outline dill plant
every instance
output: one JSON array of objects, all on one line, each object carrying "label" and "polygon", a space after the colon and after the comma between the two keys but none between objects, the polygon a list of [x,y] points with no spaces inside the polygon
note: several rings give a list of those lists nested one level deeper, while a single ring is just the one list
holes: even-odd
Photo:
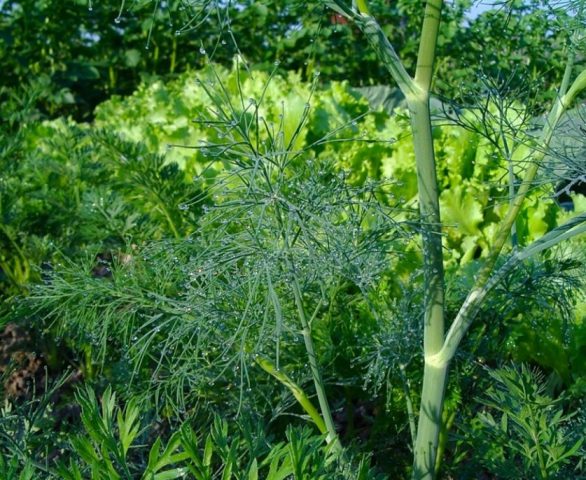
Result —
[{"label": "dill plant", "polygon": [[[272,114],[264,107],[262,94],[256,99],[239,88],[240,96],[232,99],[213,66],[197,80],[214,104],[210,116],[195,119],[211,131],[211,138],[194,147],[210,164],[194,181],[202,186],[204,194],[174,207],[184,212],[203,202],[203,211],[195,233],[182,240],[170,240],[144,247],[129,264],[114,264],[112,282],[87,276],[89,265],[82,267],[72,264],[31,295],[32,301],[52,318],[59,318],[59,329],[64,335],[76,332],[84,342],[88,340],[104,365],[111,349],[123,351],[125,356],[115,361],[125,363],[142,390],[151,392],[160,404],[170,406],[181,414],[203,399],[221,404],[232,397],[237,410],[250,405],[252,392],[259,388],[251,369],[263,369],[292,390],[312,420],[325,430],[327,441],[338,451],[340,447],[322,374],[315,336],[316,327],[331,315],[329,306],[336,303],[341,291],[353,289],[361,302],[368,303],[370,294],[394,257],[400,258],[406,229],[392,219],[392,208],[378,200],[391,185],[371,182],[358,186],[349,185],[345,174],[327,161],[316,159],[311,148],[317,143],[328,143],[331,133],[308,147],[298,147],[312,101],[302,105],[300,115],[291,122],[286,111]],[[307,360],[300,368],[310,373],[317,397],[319,416],[305,394],[287,376],[287,365],[296,364],[301,344]],[[214,167],[218,173],[208,187],[205,172]]]},{"label": "dill plant", "polygon": [[[414,446],[413,478],[430,479],[434,477],[438,463],[437,451],[442,419],[443,404],[449,365],[484,300],[490,291],[499,281],[503,273],[526,259],[562,241],[585,232],[584,214],[580,214],[513,255],[499,271],[495,267],[511,234],[515,245],[515,223],[528,192],[533,187],[537,173],[545,158],[552,138],[560,120],[586,86],[586,71],[576,73],[575,62],[583,29],[579,23],[569,26],[566,69],[555,100],[543,126],[537,134],[527,136],[525,128],[522,132],[508,132],[508,121],[497,130],[496,143],[506,151],[509,141],[517,148],[524,147],[519,173],[522,179],[518,185],[511,169],[508,211],[498,228],[489,252],[467,297],[446,332],[444,272],[438,187],[429,102],[433,75],[433,66],[442,4],[442,0],[426,2],[417,65],[413,77],[408,73],[380,26],[365,8],[336,1],[325,3],[355,23],[361,30],[405,96],[409,110],[415,151],[422,229],[423,268],[425,277],[424,310],[424,354],[425,364],[419,417]],[[583,15],[584,5],[576,1],[575,10],[578,19]]]}]

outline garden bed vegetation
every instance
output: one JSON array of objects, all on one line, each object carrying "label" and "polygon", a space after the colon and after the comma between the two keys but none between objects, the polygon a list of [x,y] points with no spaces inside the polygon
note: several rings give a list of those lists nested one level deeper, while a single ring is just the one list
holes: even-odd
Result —
[{"label": "garden bed vegetation", "polygon": [[586,220],[585,1],[501,2],[474,17],[475,2],[408,1],[232,2],[200,1],[134,2],[28,0],[0,3],[0,63],[5,72],[0,85],[0,299],[0,479],[299,480],[586,478],[586,361]]}]

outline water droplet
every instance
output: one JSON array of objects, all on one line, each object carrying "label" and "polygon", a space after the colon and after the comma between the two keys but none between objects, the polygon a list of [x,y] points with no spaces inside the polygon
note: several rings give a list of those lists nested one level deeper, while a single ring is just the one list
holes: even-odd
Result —
[{"label": "water droplet", "polygon": [[118,24],[121,22],[121,18],[120,17],[116,17],[114,20],[115,23]]},{"label": "water droplet", "polygon": [[280,61],[279,60],[275,60],[274,63],[275,66],[279,66],[280,65]]},{"label": "water droplet", "polygon": [[181,31],[180,30],[176,30],[175,33],[176,36],[180,36],[181,35]]},{"label": "water droplet", "polygon": [[204,47],[200,47],[199,52],[201,53],[199,54],[206,55],[206,51]]}]

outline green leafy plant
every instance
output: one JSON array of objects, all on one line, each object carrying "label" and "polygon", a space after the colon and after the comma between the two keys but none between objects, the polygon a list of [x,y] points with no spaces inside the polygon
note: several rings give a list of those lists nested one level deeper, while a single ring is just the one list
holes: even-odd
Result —
[{"label": "green leafy plant", "polygon": [[32,281],[39,281],[43,271],[39,270],[44,261],[45,270],[52,263],[58,263],[63,254],[73,257],[92,253],[128,250],[131,243],[168,235],[179,237],[193,229],[197,208],[189,212],[174,207],[197,194],[197,188],[190,182],[189,172],[166,160],[164,156],[148,152],[143,146],[122,140],[111,130],[90,131],[87,127],[63,120],[31,125],[21,130],[13,150],[7,150],[0,161],[6,169],[6,176],[2,177],[0,212],[3,222],[0,232],[0,247],[1,289],[4,296],[26,291]]},{"label": "green leafy plant", "polygon": [[[100,410],[94,392],[88,389],[76,397],[81,407],[81,419],[87,434],[71,438],[73,448],[83,462],[88,465],[92,479],[104,479],[133,478],[128,456],[130,448],[140,432],[140,412],[136,400],[130,400],[122,411],[117,407],[115,394],[108,387],[101,398],[102,405]],[[150,450],[144,472],[140,478],[164,479],[183,478],[188,471],[185,467],[168,468],[188,458],[187,454],[177,451],[180,445],[179,438],[182,432],[177,432],[169,440],[166,446],[161,446],[161,440],[157,439]],[[83,479],[80,468],[75,462],[68,468],[62,466],[58,470],[63,479]]]},{"label": "green leafy plant", "polygon": [[488,371],[493,384],[489,391],[480,399],[483,409],[473,421],[472,440],[475,455],[480,456],[480,463],[491,473],[508,478],[535,478],[546,479],[576,477],[580,472],[570,465],[572,458],[578,459],[584,456],[584,438],[581,432],[584,420],[578,417],[579,412],[566,413],[562,398],[553,399],[551,395],[551,388],[542,373],[530,369],[522,364],[520,368],[506,368]]},{"label": "green leafy plant", "polygon": [[53,461],[67,444],[68,436],[73,429],[68,420],[72,412],[71,406],[63,398],[59,398],[71,373],[67,373],[44,385],[36,385],[29,398],[14,399],[4,397],[0,412],[0,475],[8,480],[26,480],[51,476],[50,472]]},{"label": "green leafy plant", "polygon": [[309,430],[288,428],[286,434],[287,441],[274,444],[254,445],[247,442],[245,434],[238,432],[229,432],[228,421],[215,418],[205,439],[198,436],[186,421],[165,442],[158,436],[149,449],[136,444],[143,431],[141,419],[144,409],[139,408],[137,398],[130,399],[123,408],[119,407],[115,393],[108,387],[98,401],[93,390],[86,388],[78,392],[77,399],[80,404],[84,433],[71,438],[72,451],[78,458],[72,458],[69,464],[60,464],[55,473],[61,478],[69,480],[94,479],[131,479],[135,478],[157,480],[191,478],[199,480],[223,479],[251,480],[261,478],[269,480],[282,480],[291,476],[300,479],[317,479],[338,478],[365,480],[374,478],[364,463],[359,463],[354,470],[340,471],[328,460],[333,454],[323,449],[323,438],[313,435]]}]

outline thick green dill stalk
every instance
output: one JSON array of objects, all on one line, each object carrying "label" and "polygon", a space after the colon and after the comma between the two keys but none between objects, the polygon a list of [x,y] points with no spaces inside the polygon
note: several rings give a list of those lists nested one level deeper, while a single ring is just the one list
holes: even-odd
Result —
[{"label": "thick green dill stalk", "polygon": [[[363,32],[406,98],[410,113],[416,163],[421,221],[422,243],[424,258],[425,307],[424,320],[424,354],[426,359],[435,355],[441,350],[444,340],[444,278],[440,211],[429,103],[434,57],[442,4],[442,0],[429,0],[426,4],[416,71],[414,79],[407,73],[394,49],[376,21],[364,8],[350,9],[343,3],[335,0],[326,3],[337,11],[353,20]],[[430,480],[434,477],[448,367],[447,363],[436,365],[425,362],[421,404],[414,448],[413,478]]]},{"label": "thick green dill stalk", "polygon": [[[425,304],[424,317],[424,354],[425,358],[438,352],[442,348],[444,337],[444,284],[443,259],[439,199],[429,105],[430,91],[433,65],[442,1],[432,0],[426,6],[415,77],[416,95],[407,95],[414,144],[418,183],[424,263]],[[417,431],[414,449],[413,478],[430,479],[434,476],[441,423],[445,388],[447,379],[448,365],[434,366],[425,361],[422,392]]]}]

